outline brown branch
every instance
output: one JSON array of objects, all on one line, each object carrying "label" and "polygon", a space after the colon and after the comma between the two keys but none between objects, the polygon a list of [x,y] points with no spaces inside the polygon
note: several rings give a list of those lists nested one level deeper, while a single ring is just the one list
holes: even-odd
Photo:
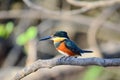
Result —
[{"label": "brown branch", "polygon": [[100,56],[101,57],[100,51],[96,40],[96,36],[99,29],[100,28],[101,28],[109,17],[111,17],[112,14],[115,13],[116,10],[120,8],[120,6],[119,5],[115,5],[104,9],[100,15],[97,15],[99,16],[95,18],[97,19],[93,20],[93,22],[91,24],[89,29],[88,30],[88,42],[91,48],[92,47],[93,48],[95,53],[97,53],[96,56]]},{"label": "brown branch", "polygon": [[89,8],[91,7],[86,7],[81,9],[77,9],[68,11],[57,10],[53,11],[55,10],[50,10],[45,8],[40,5],[39,6],[34,3],[30,0],[23,0],[26,5],[31,8],[35,10],[38,10],[42,12],[43,13],[45,13],[55,15],[62,15],[60,14],[70,15],[82,13],[86,12],[91,9]]},{"label": "brown branch", "polygon": [[[75,16],[71,15],[72,16],[68,15],[64,16],[66,15],[57,16],[59,15],[44,14],[38,11],[32,10],[11,10],[9,11],[1,11],[0,14],[0,19],[15,18],[19,18],[34,19],[41,19],[39,18],[46,19],[61,20],[65,21],[69,21],[74,23],[78,23],[86,26],[87,27],[79,26],[80,28],[84,28],[82,31],[85,32],[87,32],[87,29],[91,26],[89,26],[92,22],[94,19],[94,18],[86,16],[80,15],[73,15]],[[105,21],[103,27],[101,28],[101,32],[99,33],[98,38],[105,40],[111,39],[110,40],[118,41],[120,40],[119,36],[120,38],[120,31],[117,27],[119,27],[119,25],[111,22],[109,21]],[[110,31],[114,32],[115,33],[111,33]],[[80,31],[82,30],[78,29],[78,31]],[[103,34],[104,36],[104,37],[102,36]],[[116,27],[114,27],[115,25]],[[108,32],[106,32],[107,30]],[[32,15],[33,14],[35,15]],[[117,36],[114,36],[115,35]]]},{"label": "brown branch", "polygon": [[62,65],[74,65],[81,66],[96,65],[106,67],[116,66],[120,66],[120,59],[118,58],[113,59],[109,59],[95,58],[81,58],[67,57],[58,57],[53,59],[47,60],[38,60],[31,65],[25,68],[16,74],[14,78],[12,79],[15,80],[19,80],[28,75],[32,73],[41,68],[51,68],[55,66]]},{"label": "brown branch", "polygon": [[31,64],[37,60],[37,47],[36,49],[37,40],[35,39],[34,39],[30,40],[30,41],[26,43],[25,48],[27,53],[26,66],[30,65]]},{"label": "brown branch", "polygon": [[57,10],[53,11],[55,10],[50,10],[43,7],[39,5],[38,7],[38,5],[34,3],[29,0],[23,0],[26,5],[31,8],[35,10],[38,10],[42,12],[43,13],[45,13],[55,15],[67,14],[71,15],[69,14],[74,14],[83,13],[85,11],[80,9],[79,9],[68,11],[63,11]]},{"label": "brown branch", "polygon": [[97,1],[91,2],[81,1],[67,0],[67,2],[71,4],[77,6],[81,6],[79,7],[83,6],[81,7],[83,8],[69,11],[61,11],[57,10],[59,11],[49,10],[47,9],[39,5],[39,6],[34,3],[30,0],[23,0],[27,6],[33,9],[41,11],[41,12],[50,14],[55,15],[59,15],[63,14],[67,15],[65,14],[70,15],[81,13],[84,13],[92,9],[94,9],[98,7],[104,7],[102,6],[106,7],[104,6],[109,6],[113,5],[117,3],[120,3],[120,0],[114,0],[106,1],[108,0],[104,1]]},{"label": "brown branch", "polygon": [[[0,19],[4,19],[13,18],[23,18],[36,19],[40,19],[41,17],[40,11],[39,13],[37,10],[37,12],[34,10],[11,10],[7,11],[0,11]],[[32,15],[33,14],[35,15]]]},{"label": "brown branch", "polygon": [[120,3],[120,0],[106,0],[92,1],[85,1],[71,0],[65,0],[70,4],[75,6],[84,7],[89,7],[93,8],[102,7],[111,6],[115,4]]},{"label": "brown branch", "polygon": [[[70,0],[66,0],[69,4],[80,7],[82,7],[80,10],[83,12],[81,13],[87,12],[89,10],[95,9],[99,7],[105,7],[112,6],[116,4],[120,4],[120,0],[108,0],[94,1],[84,1]],[[79,12],[78,11],[78,13],[79,13]]]}]

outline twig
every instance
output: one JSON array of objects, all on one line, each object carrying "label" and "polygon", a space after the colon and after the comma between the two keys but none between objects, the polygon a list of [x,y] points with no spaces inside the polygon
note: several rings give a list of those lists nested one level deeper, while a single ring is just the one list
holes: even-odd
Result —
[{"label": "twig", "polygon": [[113,5],[117,3],[120,3],[120,0],[116,0],[106,1],[101,1],[91,2],[79,1],[67,0],[67,2],[73,5],[78,6],[82,6],[82,8],[74,10],[68,11],[58,11],[60,10],[57,11],[49,10],[39,5],[39,6],[33,3],[29,0],[23,0],[27,6],[33,9],[41,11],[41,12],[50,14],[55,15],[59,15],[63,14],[67,15],[65,14],[70,15],[72,15],[82,13],[84,13],[90,10],[95,8],[105,6],[103,7],[108,6],[109,6]]},{"label": "twig", "polygon": [[102,7],[111,6],[115,4],[120,3],[120,0],[106,0],[92,1],[85,1],[71,0],[65,0],[70,4],[75,6],[84,7],[89,7],[93,8]]},{"label": "twig", "polygon": [[120,8],[120,6],[119,5],[115,5],[104,9],[101,14],[97,17],[96,18],[96,19],[92,21],[94,22],[92,22],[88,31],[88,42],[91,48],[92,47],[96,52],[94,53],[97,53],[98,56],[102,56],[101,55],[98,45],[97,46],[96,36],[99,28],[103,27],[102,26],[111,15],[119,8]]},{"label": "twig", "polygon": [[99,7],[105,7],[112,6],[116,4],[120,4],[120,0],[108,0],[94,1],[84,1],[70,0],[66,0],[69,4],[80,7],[83,7],[81,9],[82,13],[83,13],[90,10],[95,9]]},{"label": "twig", "polygon": [[28,75],[32,73],[41,68],[51,68],[55,66],[62,65],[73,65],[82,66],[95,65],[107,67],[116,66],[120,66],[120,59],[118,58],[113,59],[109,59],[95,58],[81,58],[67,57],[59,57],[61,58],[58,57],[53,59],[47,60],[38,60],[31,65],[25,68],[16,74],[16,76],[12,79],[15,80],[19,80]]},{"label": "twig", "polygon": [[36,44],[37,43],[36,39],[32,39],[34,40],[31,40],[28,42],[27,43],[25,46],[25,47],[27,54],[26,66],[30,65],[31,64],[36,61],[37,57],[37,53]]},{"label": "twig", "polygon": [[9,67],[14,66],[20,56],[22,49],[23,48],[17,45],[14,45],[10,52],[9,53],[2,66],[2,68],[6,68]]},{"label": "twig", "polygon": [[54,11],[55,10],[49,10],[39,5],[39,6],[35,4],[29,0],[23,0],[27,6],[35,10],[38,10],[42,12],[43,13],[45,13],[55,15],[59,15],[63,14],[67,15],[65,14],[70,15],[81,13],[83,13],[89,10],[88,8],[76,9],[77,10],[65,11],[60,10],[62,11],[58,10]]},{"label": "twig", "polygon": [[[91,24],[94,19],[94,18],[86,16],[80,15],[73,15],[75,16],[71,15],[73,16],[65,15],[67,16],[63,15],[59,16],[55,15],[47,14],[40,13],[39,11],[31,10],[12,10],[8,11],[1,11],[0,14],[0,19],[15,18],[19,18],[34,19],[41,19],[39,18],[46,19],[61,20],[65,21],[69,21],[74,23],[78,23],[86,26],[87,27],[79,26],[81,28],[86,28],[81,31],[86,30],[83,32],[87,32],[87,29],[88,29],[90,24]],[[105,21],[103,27],[101,29],[101,33],[97,36],[101,39],[107,40],[109,39],[113,40],[118,41],[120,40],[119,37],[120,31],[117,27],[119,27],[119,25],[111,22],[109,21]],[[109,32],[109,35],[108,32],[106,34],[106,30],[109,31],[111,31],[111,29],[114,33]],[[114,37],[114,35],[117,35],[117,37]],[[103,34],[104,32],[104,37],[102,36]],[[116,27],[114,27],[115,25]]]},{"label": "twig", "polygon": [[[10,10],[8,11],[0,11],[0,19],[4,19],[13,18],[27,18],[36,19],[40,19],[41,17],[39,13],[41,13],[37,11],[36,13],[35,10]],[[35,15],[32,15],[33,14]]]},{"label": "twig", "polygon": [[73,66],[69,66],[63,65],[65,66],[57,66],[50,69],[48,68],[42,68],[31,74],[21,79],[22,80],[51,80],[49,79],[55,80],[59,80],[57,79],[61,80],[65,80],[69,78],[69,80],[73,80],[77,78],[77,77],[81,75],[80,73],[82,73],[85,69],[85,67]]}]

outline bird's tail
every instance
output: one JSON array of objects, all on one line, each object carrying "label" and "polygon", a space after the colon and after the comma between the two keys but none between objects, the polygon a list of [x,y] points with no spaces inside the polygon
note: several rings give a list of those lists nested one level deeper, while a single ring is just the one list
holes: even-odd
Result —
[{"label": "bird's tail", "polygon": [[93,51],[86,50],[82,50],[82,53],[93,53]]}]

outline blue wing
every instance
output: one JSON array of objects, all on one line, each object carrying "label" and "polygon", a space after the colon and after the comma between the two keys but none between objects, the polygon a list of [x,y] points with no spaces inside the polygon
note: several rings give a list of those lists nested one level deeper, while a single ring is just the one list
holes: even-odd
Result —
[{"label": "blue wing", "polygon": [[72,51],[73,52],[79,55],[83,54],[84,53],[92,53],[94,51],[88,50],[83,50],[78,47],[74,42],[68,39],[65,40],[66,47]]},{"label": "blue wing", "polygon": [[84,53],[82,51],[73,41],[66,39],[65,42],[66,47],[72,51],[73,52],[79,55],[82,55],[79,53]]}]

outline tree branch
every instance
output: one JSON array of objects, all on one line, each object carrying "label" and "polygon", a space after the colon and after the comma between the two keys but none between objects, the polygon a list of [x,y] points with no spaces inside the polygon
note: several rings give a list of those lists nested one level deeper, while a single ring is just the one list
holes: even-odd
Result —
[{"label": "tree branch", "polygon": [[90,8],[89,6],[89,8],[87,7],[81,9],[77,9],[68,11],[56,10],[50,10],[45,8],[40,5],[39,6],[34,3],[30,0],[23,0],[26,5],[32,9],[42,11],[40,12],[54,15],[59,15],[63,14],[67,15],[65,14],[70,15],[77,14],[86,12],[91,9]]},{"label": "tree branch", "polygon": [[111,6],[115,4],[120,3],[120,0],[106,0],[92,1],[85,1],[71,0],[65,0],[70,4],[75,6],[84,7],[92,7],[90,8],[94,7],[92,8],[102,7]]},{"label": "tree branch", "polygon": [[113,16],[113,12],[114,14],[116,10],[120,8],[120,6],[118,5],[115,5],[108,7],[103,10],[100,14],[99,16],[98,14],[98,18],[97,16],[90,25],[90,29],[89,27],[87,35],[88,37],[88,42],[89,46],[93,49],[95,53],[98,53],[95,55],[100,57],[103,56],[99,53],[101,53],[99,49],[99,47],[97,43],[97,37],[96,39],[97,35],[97,34],[99,30],[100,28],[101,30],[101,28],[107,20],[107,19],[111,17],[112,14]]},{"label": "tree branch", "polygon": [[81,66],[96,65],[105,67],[116,66],[120,66],[120,59],[119,58],[109,59],[95,58],[81,58],[67,57],[58,57],[53,59],[47,60],[38,60],[31,65],[27,67],[26,67],[22,70],[16,74],[16,76],[12,79],[15,80],[19,80],[23,78],[31,73],[32,73],[41,68],[51,68],[58,65],[74,65]]},{"label": "tree branch", "polygon": [[53,11],[55,10],[50,10],[45,8],[40,5],[39,6],[34,3],[30,0],[23,0],[26,5],[31,8],[37,10],[41,11],[41,12],[50,14],[55,15],[59,15],[64,14],[71,15],[75,14],[84,13],[92,9],[94,9],[100,7],[111,6],[117,4],[115,3],[120,3],[120,0],[109,0],[111,1],[108,0],[96,1],[92,2],[94,1],[90,2],[84,1],[68,0],[66,0],[67,2],[75,6],[79,6],[82,7],[82,8],[69,11],[61,11],[57,10]]}]

